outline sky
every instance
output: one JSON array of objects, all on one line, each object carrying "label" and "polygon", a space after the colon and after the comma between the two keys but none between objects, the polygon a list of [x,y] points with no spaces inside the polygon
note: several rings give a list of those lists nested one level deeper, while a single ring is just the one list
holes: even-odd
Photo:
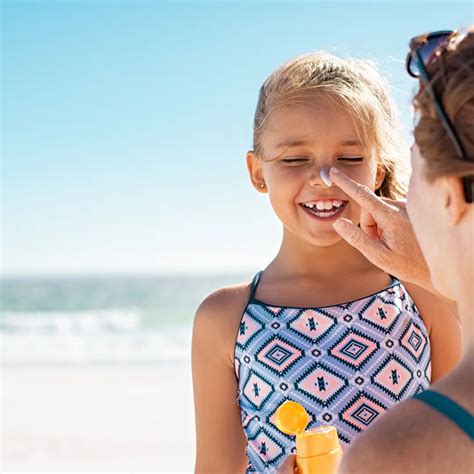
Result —
[{"label": "sky", "polygon": [[253,116],[260,85],[277,66],[300,53],[317,50],[374,60],[392,86],[408,147],[412,122],[410,99],[417,84],[405,72],[404,64],[409,38],[427,31],[456,28],[474,23],[473,2],[404,1],[340,2],[190,2],[132,1],[1,1],[2,37],[1,129],[2,161],[2,272],[3,276],[111,273],[221,273],[262,269],[278,251],[282,230],[266,196],[256,192],[249,183],[244,155],[251,146]]}]

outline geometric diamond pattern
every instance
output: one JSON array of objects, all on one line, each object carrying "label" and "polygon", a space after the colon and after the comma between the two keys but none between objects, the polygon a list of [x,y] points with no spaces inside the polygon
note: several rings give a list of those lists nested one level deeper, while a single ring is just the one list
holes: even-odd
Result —
[{"label": "geometric diamond pattern", "polygon": [[276,374],[283,375],[302,357],[303,353],[299,348],[287,340],[281,337],[273,336],[270,340],[266,341],[256,353],[256,359]]},{"label": "geometric diamond pattern", "polygon": [[410,323],[402,334],[399,341],[401,346],[406,349],[409,354],[413,357],[415,361],[419,362],[428,343],[428,338],[426,334],[424,334],[419,325],[412,321]]},{"label": "geometric diamond pattern", "polygon": [[361,431],[367,428],[377,417],[385,412],[388,409],[369,395],[362,392],[355,397],[339,414],[340,420],[346,423],[357,431]]},{"label": "geometric diamond pattern", "polygon": [[266,355],[266,357],[274,362],[279,365],[283,364],[285,360],[287,360],[292,354],[293,353],[287,350],[283,347],[277,344],[273,346],[273,347]]},{"label": "geometric diamond pattern", "polygon": [[391,355],[386,359],[385,359],[371,378],[372,382],[375,384],[388,394],[395,400],[399,401],[402,397],[410,384],[414,378],[413,374],[410,369],[402,360],[395,356]]},{"label": "geometric diamond pattern", "polygon": [[337,428],[340,441],[346,445],[395,404],[410,397],[429,386],[431,373],[429,337],[425,326],[409,294],[400,282],[395,279],[389,287],[373,295],[346,303],[322,308],[299,308],[270,305],[251,298],[241,318],[235,348],[235,371],[238,382],[238,402],[241,409],[243,427],[247,440],[248,471],[275,472],[285,457],[296,448],[294,436],[285,435],[276,428],[275,411],[285,400],[292,400],[304,405],[310,417],[308,427],[312,429],[322,424],[331,424]]},{"label": "geometric diamond pattern", "polygon": [[308,340],[314,343],[318,342],[324,338],[337,324],[336,318],[326,313],[322,310],[317,311],[310,309],[305,309],[288,323],[288,328],[294,331],[299,335]]},{"label": "geometric diamond pattern", "polygon": [[324,407],[328,407],[349,384],[347,378],[340,376],[337,372],[322,364],[317,364],[306,371],[295,383],[295,388],[309,398]]},{"label": "geometric diamond pattern", "polygon": [[358,369],[362,368],[376,352],[379,348],[379,342],[357,331],[351,329],[346,331],[339,339],[338,338],[330,349],[330,354],[348,366]]},{"label": "geometric diamond pattern", "polygon": [[243,393],[253,406],[258,409],[261,409],[272,393],[274,391],[273,384],[257,373],[250,371],[248,375],[247,379],[243,386]]},{"label": "geometric diamond pattern", "polygon": [[258,456],[253,456],[253,459],[258,459],[258,462],[252,463],[256,472],[261,472],[269,465],[277,462],[281,460],[285,457],[285,451],[284,444],[274,436],[272,435],[271,431],[261,427],[256,434],[249,439],[249,448]]},{"label": "geometric diamond pattern", "polygon": [[360,315],[361,320],[363,320],[377,328],[378,328],[387,333],[391,331],[391,330],[396,324],[401,313],[400,309],[392,299],[386,299],[378,297],[372,297],[362,311]]},{"label": "geometric diamond pattern", "polygon": [[241,320],[239,327],[239,331],[237,340],[237,344],[241,347],[245,348],[256,337],[262,332],[264,328],[264,324],[257,318],[253,317],[252,313],[253,312],[249,311],[245,318]]},{"label": "geometric diamond pattern", "polygon": [[341,349],[341,353],[346,355],[351,358],[355,360],[357,360],[369,347],[368,345],[356,340],[352,339]]}]

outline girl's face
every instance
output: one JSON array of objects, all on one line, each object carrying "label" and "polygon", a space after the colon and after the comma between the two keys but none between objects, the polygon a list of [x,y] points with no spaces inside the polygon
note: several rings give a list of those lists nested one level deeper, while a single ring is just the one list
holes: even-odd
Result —
[{"label": "girl's face", "polygon": [[321,169],[334,166],[356,181],[367,186],[372,190],[378,188],[383,180],[384,172],[378,172],[375,159],[367,155],[361,143],[350,114],[333,104],[319,104],[317,108],[309,106],[294,106],[289,108],[276,110],[269,116],[261,136],[262,157],[258,157],[252,151],[246,156],[251,177],[256,189],[262,191],[260,185],[264,182],[273,208],[286,230],[315,246],[331,246],[342,240],[333,229],[333,223],[340,217],[345,217],[358,224],[360,220],[360,207],[336,186],[327,187],[320,176]]}]

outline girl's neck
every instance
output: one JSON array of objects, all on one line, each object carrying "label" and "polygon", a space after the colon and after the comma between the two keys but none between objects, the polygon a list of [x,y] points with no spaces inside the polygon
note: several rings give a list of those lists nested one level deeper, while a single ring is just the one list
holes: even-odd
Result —
[{"label": "girl's neck", "polygon": [[310,244],[298,238],[285,229],[283,239],[279,252],[270,265],[272,271],[276,271],[281,275],[296,274],[308,276],[320,277],[324,275],[340,274],[342,267],[349,273],[353,271],[359,272],[369,270],[376,270],[376,267],[371,263],[357,250],[342,239],[330,246],[320,247]]}]

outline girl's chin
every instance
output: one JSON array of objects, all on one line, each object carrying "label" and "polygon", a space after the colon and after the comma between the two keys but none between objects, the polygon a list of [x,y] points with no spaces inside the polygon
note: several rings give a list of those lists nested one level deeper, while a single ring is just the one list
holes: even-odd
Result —
[{"label": "girl's chin", "polygon": [[305,239],[312,245],[319,247],[328,247],[333,246],[339,243],[343,240],[341,236],[334,230],[329,230],[323,233],[319,233],[316,235],[310,235]]}]

